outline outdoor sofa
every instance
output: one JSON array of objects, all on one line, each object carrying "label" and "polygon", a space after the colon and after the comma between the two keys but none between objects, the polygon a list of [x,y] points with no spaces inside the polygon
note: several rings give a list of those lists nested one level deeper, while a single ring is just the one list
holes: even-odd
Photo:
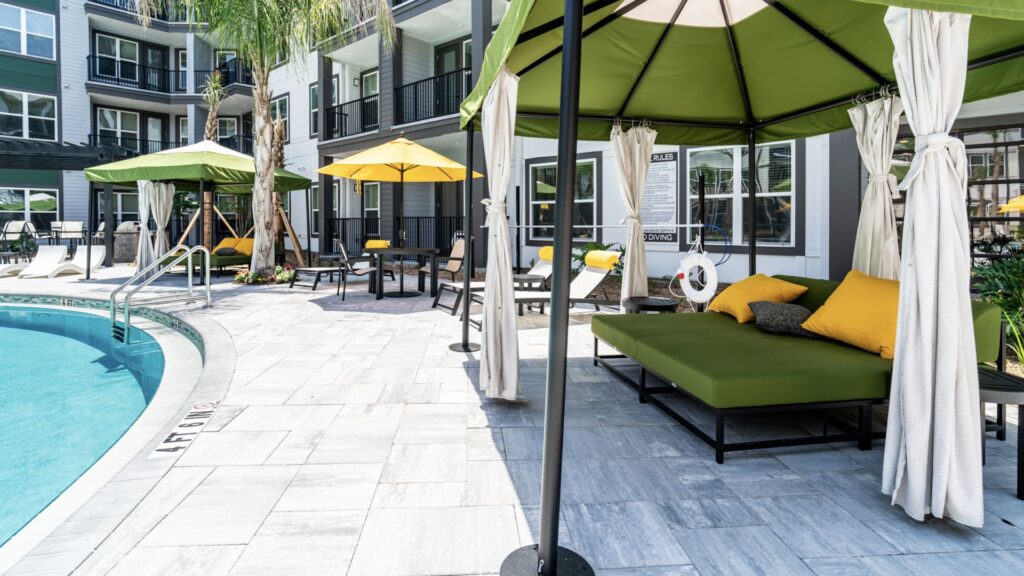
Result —
[{"label": "outdoor sofa", "polygon": [[[640,401],[655,404],[715,449],[716,462],[724,462],[724,452],[855,440],[862,451],[871,449],[872,431],[872,406],[887,402],[893,361],[833,340],[767,334],[751,323],[741,324],[727,314],[710,312],[680,314],[595,316],[592,320],[595,365],[601,364],[638,390]],[[856,427],[827,417],[822,435],[725,443],[725,418],[759,413],[857,408],[858,420]],[[998,306],[972,301],[978,363],[996,363],[1000,357],[1001,317]],[[710,409],[714,415],[715,431],[709,434],[657,396],[678,391]],[[840,283],[831,281],[789,276],[775,276],[779,279],[809,288],[795,303],[814,311],[822,305]],[[638,382],[621,370],[623,364],[613,358],[630,358],[640,366]],[[599,355],[599,341],[617,350],[620,354]],[[653,375],[670,384],[648,387],[648,375]]]},{"label": "outdoor sofa", "polygon": [[[225,238],[211,251],[210,260],[211,270],[216,270],[216,275],[220,276],[224,268],[241,266],[248,267],[252,257],[253,238]],[[200,255],[194,253],[188,260],[179,264],[184,266],[191,264],[197,268],[200,264]],[[163,262],[164,267],[174,261],[175,255],[167,257]],[[281,248],[280,243],[275,243],[275,253],[279,252]],[[224,248],[228,248],[229,254],[218,253]]]}]

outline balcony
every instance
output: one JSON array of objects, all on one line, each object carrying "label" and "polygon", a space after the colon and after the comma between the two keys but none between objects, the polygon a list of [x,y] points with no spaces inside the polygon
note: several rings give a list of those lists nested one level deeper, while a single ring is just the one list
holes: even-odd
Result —
[{"label": "balcony", "polygon": [[373,95],[362,98],[327,108],[327,133],[325,139],[335,139],[374,131],[379,128],[379,95]]},{"label": "balcony", "polygon": [[457,114],[462,101],[472,88],[471,68],[464,68],[401,86],[395,90],[395,125],[399,125],[422,121]]},{"label": "balcony", "polygon": [[134,137],[91,134],[88,136],[89,144],[95,146],[111,146],[120,147],[136,154],[148,154],[178,147],[178,142],[172,141],[144,140]]},{"label": "balcony", "polygon": [[252,86],[253,82],[252,75],[248,68],[241,64],[238,59],[223,63],[214,70],[200,70],[195,72],[195,91],[198,93],[202,92],[212,72],[216,71],[220,72],[221,78],[221,85],[226,88],[232,85],[243,85]]},{"label": "balcony", "polygon": [[218,139],[218,144],[241,153],[248,155],[253,155],[253,137],[249,135],[237,135]]},{"label": "balcony", "polygon": [[[153,17],[152,19],[170,23],[188,23],[187,11],[184,7],[168,2],[166,6],[162,7]],[[87,0],[91,3],[113,8],[121,11],[129,13],[133,16],[137,14],[137,5],[135,0]]]},{"label": "balcony", "polygon": [[382,230],[381,218],[331,218],[327,220],[327,229],[322,238],[329,241],[330,251],[334,251],[335,241],[343,242],[349,254],[361,254],[367,240],[384,238],[398,244],[397,230],[405,230],[405,235],[402,242],[405,247],[426,248],[436,248],[443,254],[449,254],[456,239],[462,238],[465,222],[461,216],[449,217],[406,217],[402,219],[394,218],[389,233]]},{"label": "balcony", "polygon": [[123,60],[100,56],[87,56],[88,76],[89,81],[121,87],[144,90],[168,94],[186,93],[187,85],[183,82],[184,78],[175,70],[151,67]]}]

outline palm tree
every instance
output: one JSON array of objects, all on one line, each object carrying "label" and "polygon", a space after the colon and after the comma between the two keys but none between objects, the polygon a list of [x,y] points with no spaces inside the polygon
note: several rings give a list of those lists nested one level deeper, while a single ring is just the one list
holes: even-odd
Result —
[{"label": "palm tree", "polygon": [[[273,231],[274,209],[272,197],[274,186],[274,160],[272,154],[273,129],[270,105],[269,75],[272,67],[279,61],[306,61],[311,47],[333,37],[343,38],[342,32],[350,25],[373,18],[386,48],[393,46],[395,34],[393,17],[387,0],[180,0],[192,24],[205,23],[212,38],[221,45],[235,47],[239,61],[250,69],[253,80],[254,149],[256,176],[253,191],[254,244],[250,271],[268,274],[274,269]],[[175,0],[138,0],[139,19],[144,24]]]}]

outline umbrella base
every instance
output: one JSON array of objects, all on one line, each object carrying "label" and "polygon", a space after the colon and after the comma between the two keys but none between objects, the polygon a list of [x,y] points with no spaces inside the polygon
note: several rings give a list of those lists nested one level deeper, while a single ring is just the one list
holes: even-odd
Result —
[{"label": "umbrella base", "polygon": [[[514,550],[503,562],[500,569],[500,576],[535,576],[548,573],[538,571],[538,545],[531,545]],[[571,550],[558,546],[557,551],[557,572],[559,576],[594,576],[594,571],[583,557]]]},{"label": "umbrella base", "polygon": [[398,291],[386,292],[383,294],[385,297],[396,298],[405,298],[416,297],[421,296],[422,293],[417,291],[406,291]]},{"label": "umbrella base", "polygon": [[457,352],[474,352],[480,350],[480,345],[475,343],[468,343],[464,344],[460,342],[454,343],[449,346],[449,350]]}]

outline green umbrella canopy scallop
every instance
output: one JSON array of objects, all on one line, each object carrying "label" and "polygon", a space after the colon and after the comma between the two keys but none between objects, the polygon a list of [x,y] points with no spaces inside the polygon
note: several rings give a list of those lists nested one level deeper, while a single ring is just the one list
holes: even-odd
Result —
[{"label": "green umbrella canopy scallop", "polygon": [[[966,102],[1024,90],[1024,3],[1020,0],[584,0],[579,139],[607,140],[614,120],[649,120],[662,144],[744,144],[752,127],[761,142],[806,137],[851,127],[847,110],[853,98],[894,84],[893,45],[883,20],[888,5],[972,14]],[[479,122],[479,112],[487,92],[503,65],[520,77],[516,128],[518,135],[557,138],[564,3],[557,0],[513,0],[486,51],[479,81],[462,105],[462,123]]]},{"label": "green umbrella canopy scallop", "polygon": [[[85,169],[86,178],[92,182],[109,183],[135,187],[138,180],[164,181],[174,182],[178,191],[197,191],[200,180],[220,193],[250,194],[255,180],[255,164],[253,158],[207,140],[191,145],[136,157]],[[282,192],[304,189],[311,185],[310,179],[278,167],[275,171],[275,191]]]}]

